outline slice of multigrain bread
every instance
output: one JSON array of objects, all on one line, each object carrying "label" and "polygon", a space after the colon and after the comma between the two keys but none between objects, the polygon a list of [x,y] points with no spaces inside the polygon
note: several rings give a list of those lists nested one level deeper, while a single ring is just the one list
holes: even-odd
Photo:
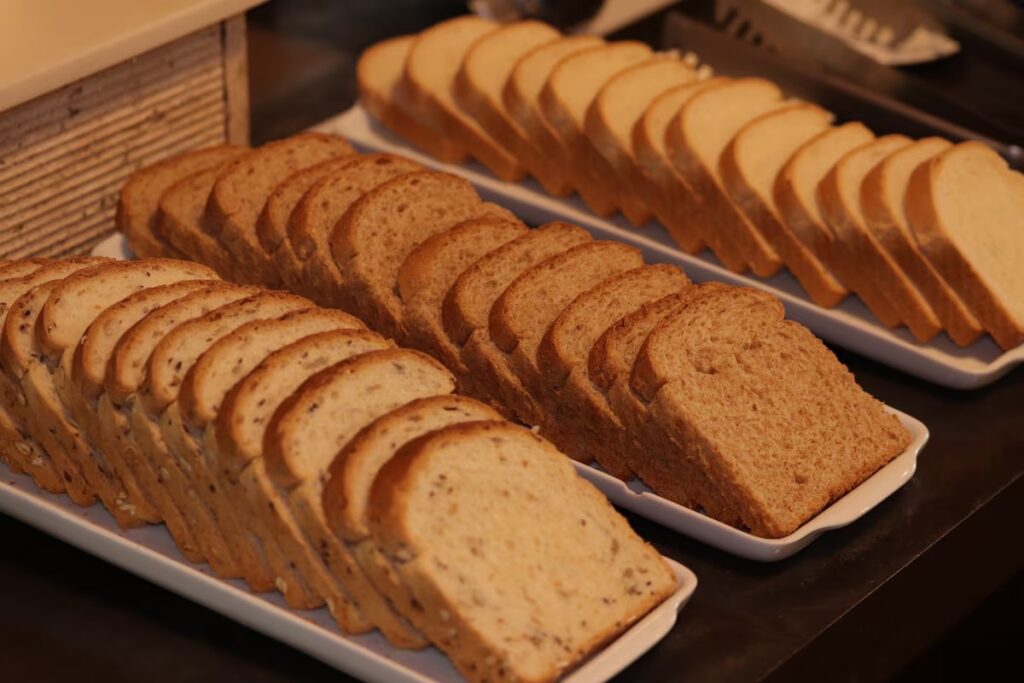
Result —
[{"label": "slice of multigrain bread", "polygon": [[[611,474],[623,480],[631,479],[632,474],[624,450],[630,446],[621,437],[622,425],[603,394],[591,382],[586,366],[593,344],[607,329],[629,314],[646,304],[679,291],[689,285],[689,279],[675,266],[660,264],[630,270],[613,277],[577,297],[563,310],[549,327],[537,349],[537,362],[543,390],[540,396],[548,411],[570,436],[570,442],[560,449],[564,451],[589,451],[600,465]],[[618,437],[613,441],[607,440],[610,433]],[[602,430],[593,427],[606,422]]]},{"label": "slice of multigrain bread", "polygon": [[217,238],[232,255],[236,262],[235,271],[249,282],[262,282],[272,286],[278,281],[275,270],[267,267],[269,258],[259,242],[256,232],[256,222],[268,198],[279,183],[297,171],[339,156],[350,156],[354,150],[348,142],[337,136],[308,132],[266,144],[230,162],[219,173],[210,192],[202,220],[203,229]]},{"label": "slice of multigrain bread", "polygon": [[527,229],[522,223],[497,217],[472,219],[461,223],[424,241],[411,252],[400,267],[397,280],[403,307],[403,328],[401,337],[404,344],[418,348],[439,359],[460,378],[468,372],[461,362],[459,350],[449,339],[445,332],[442,317],[443,300],[456,279],[479,259],[497,248],[526,233]]},{"label": "slice of multigrain bread", "polygon": [[164,192],[180,181],[204,170],[218,166],[237,156],[244,148],[232,145],[218,145],[212,147],[184,152],[145,167],[133,173],[121,188],[115,221],[115,228],[124,235],[133,253],[139,257],[179,257],[183,254],[157,232],[155,222],[160,199]]},{"label": "slice of multigrain bread", "polygon": [[868,227],[929,302],[950,338],[960,346],[972,344],[982,332],[980,323],[922,252],[906,218],[904,200],[911,175],[917,167],[951,147],[952,143],[940,138],[933,137],[919,140],[895,152],[878,164],[865,177],[861,187],[861,204]]},{"label": "slice of multigrain bread", "polygon": [[[675,581],[670,570],[652,547],[643,542],[597,490],[580,479],[559,451],[526,430],[506,423],[478,422],[449,426],[408,443],[381,469],[372,489],[369,515],[372,534],[410,594],[407,614],[453,661],[461,674],[471,681],[552,681],[629,626],[674,591]],[[572,538],[572,543],[547,543],[543,539]],[[529,520],[529,534],[524,536],[522,520]],[[471,460],[479,466],[464,467]]]},{"label": "slice of multigrain bread", "polygon": [[692,287],[682,310],[649,334],[636,360],[631,377],[632,388],[649,406],[650,413],[684,450],[695,454],[752,534],[765,537],[784,537],[899,454],[909,442],[909,435],[898,419],[857,385],[852,375],[819,340],[800,324],[785,320],[782,304],[771,295],[752,289],[722,286]]}]

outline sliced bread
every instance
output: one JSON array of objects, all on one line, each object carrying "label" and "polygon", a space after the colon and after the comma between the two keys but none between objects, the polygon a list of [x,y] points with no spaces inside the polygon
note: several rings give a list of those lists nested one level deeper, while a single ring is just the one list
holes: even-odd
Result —
[{"label": "sliced bread", "polygon": [[966,142],[947,150],[915,170],[906,189],[905,204],[908,221],[924,254],[1003,349],[1012,349],[1024,342],[1024,298],[1021,294],[1020,280],[1024,207],[1024,182],[1020,174],[1007,168],[1006,162],[988,146],[977,142]]},{"label": "sliced bread", "polygon": [[138,257],[179,257],[183,254],[178,249],[162,238],[155,225],[160,199],[164,192],[180,181],[204,170],[218,166],[237,156],[244,149],[233,145],[218,145],[212,147],[184,152],[143,168],[133,173],[121,188],[115,220],[115,228],[124,235],[131,250]]},{"label": "sliced bread", "polygon": [[769,294],[752,289],[723,286],[704,286],[691,289],[682,310],[651,332],[636,359],[631,378],[632,389],[649,405],[650,413],[688,456],[697,457],[751,533],[765,537],[784,537],[899,454],[909,442],[909,435],[894,415],[857,385],[852,375],[819,340],[800,324],[784,320],[782,304]]},{"label": "sliced bread", "polygon": [[[410,596],[400,609],[450,657],[462,675],[471,681],[552,681],[623,630],[672,593],[676,584],[670,569],[654,549],[642,541],[596,489],[582,480],[554,447],[524,429],[506,423],[476,422],[449,426],[407,443],[381,470],[372,488],[368,513],[372,534]],[[572,539],[552,544],[549,539]]]},{"label": "sliced bread", "polygon": [[732,201],[742,210],[752,225],[781,258],[814,302],[827,308],[835,307],[849,291],[834,277],[828,269],[786,226],[779,214],[774,199],[774,187],[780,171],[796,151],[807,141],[829,128],[833,117],[830,113],[812,104],[799,103],[760,115],[742,127],[728,144],[720,159],[719,170],[723,185]]},{"label": "sliced bread", "polygon": [[471,14],[441,22],[421,32],[413,42],[406,59],[401,89],[415,108],[445,135],[457,139],[467,151],[500,179],[515,182],[522,178],[524,171],[502,140],[495,139],[473,118],[464,111],[454,96],[455,81],[465,55],[477,40],[497,29],[497,24]]},{"label": "sliced bread", "polygon": [[694,82],[697,77],[696,70],[672,53],[653,57],[628,68],[609,79],[598,93],[586,113],[584,131],[590,143],[588,150],[603,157],[612,173],[602,173],[600,160],[588,165],[596,188],[609,196],[633,225],[641,226],[650,221],[652,214],[649,207],[634,192],[631,181],[637,161],[634,152],[632,134],[635,125],[649,105],[658,95],[673,87]]},{"label": "sliced bread", "polygon": [[958,345],[966,346],[974,342],[982,332],[980,323],[922,252],[906,218],[904,200],[911,175],[918,166],[951,147],[952,143],[940,138],[924,138],[896,151],[874,167],[865,177],[861,187],[861,205],[868,228],[912,281],[932,307],[950,338]]},{"label": "sliced bread", "polygon": [[747,123],[762,114],[782,106],[782,93],[775,84],[760,78],[745,78],[727,82],[703,90],[684,104],[667,127],[665,140],[670,159],[677,170],[701,199],[701,212],[696,224],[704,228],[703,240],[729,270],[742,271],[747,265],[758,276],[772,276],[782,265],[778,256],[725,193],[719,173],[719,162],[725,148],[738,131]]},{"label": "sliced bread", "polygon": [[841,277],[883,323],[889,326],[903,322],[919,341],[928,341],[941,330],[941,323],[921,293],[867,227],[860,200],[863,178],[880,162],[893,152],[910,144],[910,139],[898,134],[882,137],[845,155],[821,181],[817,193],[820,205],[833,236],[833,249],[842,265]]}]

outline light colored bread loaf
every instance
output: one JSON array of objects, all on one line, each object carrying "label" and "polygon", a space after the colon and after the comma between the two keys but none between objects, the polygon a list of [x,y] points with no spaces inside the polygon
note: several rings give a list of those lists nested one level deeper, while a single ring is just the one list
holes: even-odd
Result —
[{"label": "light colored bread loaf", "polygon": [[[575,186],[592,211],[599,216],[607,216],[616,210],[611,197],[603,196],[600,187],[595,186],[588,164],[595,161],[600,163],[605,157],[597,158],[588,152],[589,143],[585,131],[587,111],[600,90],[609,79],[624,70],[649,58],[652,50],[645,44],[633,41],[621,41],[581,51],[564,58],[554,67],[539,96],[539,104],[542,115],[561,143],[559,147],[545,150],[545,154],[551,155],[565,183]],[[607,170],[606,160],[602,169]]]},{"label": "light colored bread loaf", "polygon": [[478,160],[500,179],[514,183],[522,178],[524,171],[502,141],[495,139],[473,118],[464,111],[454,97],[454,88],[457,75],[466,53],[477,40],[498,28],[492,21],[470,15],[457,17],[437,24],[421,32],[411,46],[406,60],[401,88],[419,115],[425,118],[444,135],[458,140],[471,156]]},{"label": "light colored bread loaf", "polygon": [[677,170],[701,199],[701,212],[697,223],[704,228],[704,241],[729,270],[742,271],[747,265],[757,276],[771,276],[781,267],[781,260],[729,198],[724,190],[718,169],[723,150],[743,125],[762,114],[782,106],[782,93],[773,83],[759,78],[746,78],[727,82],[704,90],[685,103],[668,126],[665,139],[670,159]]},{"label": "light colored bread loaf", "polygon": [[976,141],[956,145],[918,168],[911,177],[905,196],[907,216],[922,251],[1001,347],[1009,350],[1024,342],[1024,298],[1021,294],[1020,264],[1024,261],[1020,237],[1024,232],[1021,222],[1024,211],[1024,182],[1019,173],[1008,169],[1004,160],[987,146]]},{"label": "light colored bread loaf", "polygon": [[559,147],[559,138],[543,117],[539,101],[540,95],[553,69],[563,59],[584,50],[600,46],[603,42],[599,37],[579,35],[563,38],[535,47],[520,57],[514,66],[502,93],[502,100],[509,117],[523,133],[523,140],[515,150],[517,156],[548,193],[554,196],[564,196],[572,193],[573,185],[551,153]]},{"label": "light colored bread loaf", "polygon": [[156,218],[160,199],[164,192],[182,180],[207,169],[221,165],[242,152],[243,148],[232,145],[218,145],[212,147],[184,152],[138,170],[130,176],[121,188],[115,220],[115,228],[123,234],[133,253],[140,258],[157,257],[181,257],[183,253],[162,238],[156,229]]},{"label": "light colored bread loaf", "polygon": [[601,173],[601,160],[588,164],[596,187],[611,198],[633,225],[641,226],[650,221],[652,214],[650,209],[635,192],[632,182],[637,161],[633,148],[632,131],[652,100],[670,88],[695,81],[697,77],[695,70],[672,53],[657,56],[630,67],[609,79],[600,90],[587,111],[584,130],[590,143],[589,150],[598,154],[607,162],[606,170],[612,170],[611,174]]},{"label": "light colored bread loaf", "polygon": [[465,160],[466,152],[459,142],[444,135],[439,127],[433,127],[412,108],[402,93],[401,83],[407,57],[416,36],[411,35],[397,37],[376,43],[368,48],[361,54],[356,66],[356,83],[363,106],[386,127],[440,161],[448,163],[460,163]]},{"label": "light colored bread loaf", "polygon": [[867,225],[879,242],[911,280],[931,306],[950,338],[959,345],[965,346],[974,342],[982,332],[980,323],[922,252],[906,218],[904,200],[911,175],[917,167],[953,145],[948,141],[935,137],[919,140],[889,155],[865,176],[861,189],[861,205]]},{"label": "light colored bread loaf", "polygon": [[780,257],[815,303],[828,308],[834,307],[848,294],[848,290],[835,278],[824,264],[788,229],[780,216],[774,200],[774,187],[780,171],[800,146],[829,127],[833,118],[830,113],[812,104],[799,103],[763,114],[746,124],[729,143],[720,158],[719,171],[723,184],[730,198],[744,213],[752,225]]},{"label": "light colored bread loaf", "polygon": [[821,208],[833,235],[833,247],[846,270],[842,277],[883,323],[890,326],[903,322],[919,341],[928,341],[941,330],[941,323],[920,292],[868,228],[861,208],[860,193],[864,177],[889,154],[910,144],[910,140],[903,136],[894,135],[884,137],[850,152],[839,161],[820,183],[817,194]]},{"label": "light colored bread loaf", "polygon": [[609,473],[625,481],[633,477],[625,451],[633,446],[624,433],[622,423],[608,404],[604,395],[590,380],[587,365],[592,346],[608,328],[643,305],[683,289],[690,282],[678,267],[660,264],[630,270],[613,277],[577,297],[563,310],[549,327],[537,349],[537,361],[543,387],[539,398],[570,440],[564,444],[555,443],[565,453],[588,452]]},{"label": "light colored bread loaf", "polygon": [[[411,596],[406,613],[452,660],[463,676],[472,681],[553,681],[595,649],[614,637],[673,592],[676,584],[670,570],[652,547],[641,541],[598,491],[580,479],[559,451],[526,430],[506,423],[480,422],[449,426],[408,443],[383,467],[373,486],[370,504],[370,529]],[[572,539],[571,543],[544,543],[542,539]],[[463,467],[468,457],[480,466]],[[529,535],[524,535],[523,520],[529,520]]]},{"label": "light colored bread loaf", "polygon": [[727,82],[722,78],[712,78],[670,88],[653,99],[636,123],[632,132],[632,143],[636,166],[631,182],[633,191],[647,205],[683,251],[694,255],[706,246],[700,226],[696,224],[701,200],[686,180],[675,168],[668,154],[665,141],[668,126],[679,110],[693,97],[704,90]]},{"label": "light colored bread loaf", "polygon": [[908,445],[910,437],[894,415],[885,412],[883,405],[863,391],[830,351],[802,325],[784,320],[782,304],[769,294],[751,289],[722,286],[704,286],[690,289],[684,309],[651,332],[636,359],[631,378],[632,389],[647,403],[651,414],[688,456],[698,459],[752,534],[767,537],[784,537],[899,454]]}]

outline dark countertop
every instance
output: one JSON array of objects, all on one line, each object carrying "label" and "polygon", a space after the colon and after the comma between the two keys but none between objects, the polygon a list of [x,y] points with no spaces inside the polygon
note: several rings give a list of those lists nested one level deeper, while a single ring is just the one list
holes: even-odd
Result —
[{"label": "dark countertop", "polygon": [[[797,556],[777,564],[760,564],[734,558],[631,515],[633,526],[662,552],[694,569],[701,584],[670,635],[622,675],[622,680],[752,681],[757,680],[882,680],[904,671],[904,677],[922,673],[921,665],[906,669],[921,653],[934,651],[947,632],[984,606],[985,627],[1006,616],[1008,595],[1019,607],[1024,556],[1021,528],[1024,517],[1024,371],[1017,370],[991,387],[967,393],[941,389],[854,355],[836,351],[866,389],[884,401],[923,420],[932,432],[915,477],[901,490],[851,527],[824,535]],[[0,599],[0,646],[3,681],[51,681],[82,677],[109,681],[290,681],[347,680],[344,676],[310,658],[8,518],[0,517]],[[301,23],[321,20],[322,3],[311,3],[313,15],[291,16],[273,4],[254,14],[251,23],[254,137],[259,140],[286,134],[339,111],[352,101],[353,53],[374,40],[427,25],[458,3],[431,4],[430,13],[396,12],[390,22],[370,18],[371,1],[345,3],[361,30],[346,23],[349,50],[339,50],[336,41],[302,39]],[[998,642],[1020,643],[1024,631],[1015,617]]]}]

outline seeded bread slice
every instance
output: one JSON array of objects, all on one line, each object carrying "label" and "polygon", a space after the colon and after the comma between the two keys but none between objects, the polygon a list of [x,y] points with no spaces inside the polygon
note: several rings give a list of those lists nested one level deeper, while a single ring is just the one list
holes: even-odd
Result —
[{"label": "seeded bread slice", "polygon": [[625,481],[633,476],[624,450],[632,446],[622,437],[623,425],[609,406],[605,397],[591,382],[587,370],[587,364],[592,345],[605,331],[621,319],[647,303],[679,291],[689,285],[689,281],[679,268],[664,263],[626,271],[581,294],[565,308],[548,328],[537,350],[537,363],[543,391],[539,395],[549,413],[571,439],[560,449],[566,452],[588,452],[606,471]]},{"label": "seeded bread slice", "polygon": [[748,265],[755,274],[766,277],[774,274],[782,265],[778,255],[759,235],[743,214],[728,198],[719,175],[719,161],[728,143],[745,124],[762,114],[782,106],[782,93],[772,82],[756,78],[746,78],[727,82],[701,91],[684,104],[667,127],[665,140],[669,156],[676,169],[687,181],[701,201],[701,212],[695,223],[704,229],[703,240],[729,269],[740,272]]},{"label": "seeded bread slice", "polygon": [[1019,276],[1022,257],[1021,239],[1024,204],[1024,181],[1019,173],[1009,170],[1001,157],[982,143],[968,142],[956,145],[918,168],[911,177],[905,196],[907,217],[924,254],[962,298],[984,327],[1003,349],[1012,349],[1024,342],[1024,310]]},{"label": "seeded bread slice", "polygon": [[394,338],[401,330],[401,302],[396,291],[398,270],[405,258],[420,242],[464,220],[491,213],[468,182],[453,175],[437,172],[422,172],[402,175],[379,185],[354,203],[339,222],[331,238],[332,253],[345,281],[344,308],[355,313],[373,328]]},{"label": "seeded bread slice", "polygon": [[[209,195],[218,174],[226,165],[226,163],[198,172],[179,181],[166,190],[160,199],[155,222],[155,230],[160,239],[170,244],[188,258],[206,264],[226,278],[238,278],[235,260],[217,239],[202,228],[202,218]],[[241,149],[236,157],[246,153]]]},{"label": "seeded bread slice", "polygon": [[[552,681],[645,614],[675,590],[673,575],[654,549],[642,541],[596,489],[581,480],[558,450],[528,431],[506,423],[480,422],[449,426],[408,443],[382,468],[372,488],[369,517],[372,534],[410,595],[405,612],[453,661],[461,674],[471,681]],[[542,539],[572,539],[572,543],[546,543]],[[523,535],[523,520],[529,520],[530,534]],[[465,468],[468,459],[479,465]]]},{"label": "seeded bread slice", "polygon": [[610,174],[602,173],[600,161],[588,164],[596,189],[613,198],[613,203],[621,208],[627,219],[635,226],[642,226],[651,220],[652,214],[649,207],[634,192],[631,181],[637,161],[633,150],[632,131],[649,104],[660,94],[673,87],[694,82],[697,77],[695,70],[674,54],[656,56],[628,68],[611,78],[604,84],[587,111],[584,130],[589,142],[588,150],[602,157]]},{"label": "seeded bread slice", "polygon": [[879,242],[913,282],[931,306],[950,337],[957,345],[966,346],[974,342],[982,332],[980,323],[922,252],[906,218],[904,200],[911,175],[917,167],[953,145],[948,141],[935,137],[919,140],[895,152],[878,164],[865,177],[861,187],[861,205],[867,225]]},{"label": "seeded bread slice", "polygon": [[632,191],[645,203],[683,251],[694,254],[704,248],[703,233],[695,223],[700,201],[684,177],[677,172],[668,156],[665,141],[667,126],[685,103],[704,90],[727,82],[723,77],[687,83],[668,89],[653,99],[636,122],[632,132],[632,148],[635,161],[634,172],[631,178]]},{"label": "seeded bread slice", "polygon": [[589,142],[585,134],[586,117],[588,109],[600,90],[609,79],[624,70],[649,58],[652,50],[645,44],[633,41],[620,41],[581,51],[564,58],[553,69],[539,96],[539,104],[542,115],[562,143],[559,147],[544,151],[555,159],[555,164],[564,179],[572,178],[572,183],[595,214],[602,216],[610,215],[616,208],[611,197],[603,196],[600,187],[595,186],[593,179],[597,172],[607,171],[607,161],[593,173],[587,164],[604,160],[588,153]]},{"label": "seeded bread slice", "polygon": [[861,185],[868,172],[893,152],[909,145],[911,141],[903,136],[893,135],[880,138],[845,155],[822,180],[817,191],[819,203],[833,236],[832,246],[847,275],[843,278],[883,323],[890,326],[903,322],[919,341],[928,341],[942,329],[940,321],[921,293],[867,227],[860,201]]},{"label": "seeded bread slice", "polygon": [[848,290],[834,277],[828,269],[786,226],[780,216],[774,200],[774,187],[780,171],[796,151],[809,140],[829,128],[833,117],[830,113],[812,104],[800,103],[763,114],[743,126],[725,149],[720,159],[719,170],[723,185],[732,201],[740,208],[760,235],[770,244],[815,303],[828,308],[834,307],[848,294]]},{"label": "seeded bread slice", "polygon": [[524,423],[536,424],[538,412],[534,399],[523,389],[511,399],[493,394],[494,387],[519,387],[511,368],[504,364],[489,362],[497,353],[488,331],[488,318],[493,304],[516,277],[533,266],[591,240],[589,233],[577,226],[566,223],[554,222],[537,228],[482,257],[459,276],[446,294],[442,307],[442,318],[447,336],[460,351],[460,357],[469,371],[460,381],[460,385],[480,398],[493,402],[506,414],[515,416]]},{"label": "seeded bread slice", "polygon": [[444,298],[456,279],[481,257],[527,232],[526,228],[522,223],[501,218],[481,218],[465,221],[446,231],[427,239],[412,250],[399,269],[397,281],[403,307],[403,342],[426,352],[442,361],[459,379],[466,375],[467,369],[462,365],[459,350],[446,336],[442,319],[442,307]]},{"label": "seeded bread slice", "polygon": [[269,143],[232,161],[220,171],[215,181],[205,208],[202,223],[204,230],[218,239],[235,259],[235,269],[247,282],[263,282],[272,287],[278,280],[275,269],[268,267],[268,256],[259,243],[256,233],[256,222],[269,196],[280,183],[295,172],[333,158],[349,156],[355,152],[348,142],[339,137],[318,133],[304,133]]},{"label": "seeded bread slice", "polygon": [[563,38],[537,46],[520,57],[513,68],[503,90],[502,101],[510,119],[522,132],[522,139],[515,148],[516,155],[550,195],[565,196],[573,191],[571,178],[566,178],[562,168],[552,157],[552,151],[558,149],[560,144],[557,133],[553,131],[542,115],[539,100],[540,94],[552,71],[561,60],[580,51],[600,46],[604,43],[600,37],[578,35]]},{"label": "seeded bread slice", "polygon": [[184,152],[143,168],[132,174],[121,188],[115,221],[115,228],[124,235],[133,253],[140,258],[157,257],[181,257],[183,253],[161,237],[155,225],[159,202],[165,191],[180,181],[204,170],[218,166],[237,156],[244,149],[233,145],[217,145],[212,147]]},{"label": "seeded bread slice", "polygon": [[784,320],[781,302],[769,295],[753,289],[720,286],[694,288],[683,310],[651,332],[637,357],[631,380],[632,389],[650,405],[650,413],[681,447],[698,458],[753,534],[766,537],[784,537],[896,456],[907,446],[910,437],[894,415],[857,385],[852,375],[817,338],[801,325]]},{"label": "seeded bread slice", "polygon": [[362,105],[386,127],[440,161],[455,164],[465,161],[466,152],[460,142],[446,137],[438,128],[423,120],[410,105],[402,92],[401,83],[407,57],[416,36],[401,36],[376,43],[362,53],[356,65],[356,82]]},{"label": "seeded bread slice", "polygon": [[523,177],[523,169],[503,143],[487,133],[480,124],[463,110],[455,99],[453,92],[458,71],[469,48],[480,38],[494,31],[498,25],[479,17],[470,15],[457,17],[437,24],[421,32],[412,44],[406,60],[401,88],[403,96],[407,95],[414,108],[444,134],[461,142],[465,149],[500,179],[515,182]]},{"label": "seeded bread slice", "polygon": [[331,236],[336,226],[354,202],[371,190],[385,182],[401,175],[424,170],[421,165],[404,157],[388,154],[369,154],[352,160],[342,168],[319,181],[306,192],[291,213],[287,226],[289,251],[295,258],[294,265],[278,261],[283,273],[287,267],[294,270],[293,277],[303,286],[299,289],[323,305],[337,305],[343,301],[342,283],[344,279],[331,251]]}]

